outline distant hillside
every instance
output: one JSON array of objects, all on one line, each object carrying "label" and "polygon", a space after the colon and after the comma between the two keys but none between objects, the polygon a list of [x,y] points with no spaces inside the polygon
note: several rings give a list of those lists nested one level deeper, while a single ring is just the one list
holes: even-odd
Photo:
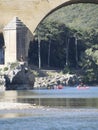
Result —
[{"label": "distant hillside", "polygon": [[60,23],[64,23],[68,26],[72,27],[76,29],[80,29],[87,30],[85,29],[96,28],[94,29],[98,30],[98,5],[96,4],[86,4],[80,3],[82,4],[75,4],[64,7],[55,12],[47,18],[48,20],[62,22]]}]

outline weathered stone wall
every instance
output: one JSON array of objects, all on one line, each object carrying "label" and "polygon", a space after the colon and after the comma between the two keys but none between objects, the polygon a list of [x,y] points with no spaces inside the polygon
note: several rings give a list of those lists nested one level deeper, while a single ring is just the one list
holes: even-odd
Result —
[{"label": "weathered stone wall", "polygon": [[5,25],[15,16],[19,17],[23,22],[30,30],[33,33],[35,29],[39,23],[47,14],[51,13],[57,9],[58,9],[66,5],[68,5],[74,3],[84,2],[97,3],[98,5],[98,0],[0,0],[0,30],[2,30]]},{"label": "weathered stone wall", "polygon": [[7,25],[6,27],[5,25],[4,31],[5,47],[5,64],[14,62],[24,60],[22,61],[27,61],[28,53],[29,46],[30,40],[34,39],[33,38],[33,36],[30,32],[30,31],[18,17],[14,17]]}]

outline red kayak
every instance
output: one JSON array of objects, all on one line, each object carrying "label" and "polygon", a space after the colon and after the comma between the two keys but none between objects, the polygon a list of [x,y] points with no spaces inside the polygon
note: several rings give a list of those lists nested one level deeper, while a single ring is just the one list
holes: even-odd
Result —
[{"label": "red kayak", "polygon": [[58,85],[57,88],[58,89],[63,89],[63,86],[62,85]]},{"label": "red kayak", "polygon": [[77,86],[77,89],[89,89],[89,86]]}]

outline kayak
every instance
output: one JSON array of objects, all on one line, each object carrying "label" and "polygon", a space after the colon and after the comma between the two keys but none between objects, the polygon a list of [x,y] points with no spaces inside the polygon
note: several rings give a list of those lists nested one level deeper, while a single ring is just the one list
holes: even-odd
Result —
[{"label": "kayak", "polygon": [[89,89],[89,86],[77,86],[77,89]]},{"label": "kayak", "polygon": [[63,86],[61,85],[59,85],[55,88],[59,89],[63,89]]}]

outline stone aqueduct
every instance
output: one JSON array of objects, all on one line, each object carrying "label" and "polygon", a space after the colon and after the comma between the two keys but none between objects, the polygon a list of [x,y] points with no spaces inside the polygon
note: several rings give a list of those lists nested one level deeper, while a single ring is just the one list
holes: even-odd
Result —
[{"label": "stone aqueduct", "polygon": [[[0,27],[0,31],[1,31],[3,26],[4,30],[4,36],[5,48],[5,52],[4,56],[5,58],[5,62],[3,63],[7,64],[9,62],[14,62],[18,60],[21,56],[25,56],[23,57],[26,61],[27,53],[28,49],[30,40],[32,40],[33,36],[33,32],[34,32],[36,28],[42,20],[53,12],[63,7],[71,4],[82,3],[93,3],[98,4],[98,0],[21,0],[23,1],[17,0],[13,0],[15,1],[9,0],[0,0],[0,25],[3,25]],[[13,19],[10,24],[9,22],[14,16],[14,19]],[[23,31],[24,33],[21,32]],[[23,48],[21,49],[18,48]],[[15,17],[16,16],[18,17]]]},{"label": "stone aqueduct", "polygon": [[9,0],[0,0],[0,18],[3,18],[1,19],[0,20],[1,23],[5,25],[15,16],[19,17],[24,24],[29,28],[31,32],[35,32],[34,31],[37,26],[45,17],[53,12],[58,9],[64,6],[71,5],[69,4],[82,3],[93,3],[98,4],[98,0],[21,0],[23,1],[17,0],[13,0],[15,1]]}]

